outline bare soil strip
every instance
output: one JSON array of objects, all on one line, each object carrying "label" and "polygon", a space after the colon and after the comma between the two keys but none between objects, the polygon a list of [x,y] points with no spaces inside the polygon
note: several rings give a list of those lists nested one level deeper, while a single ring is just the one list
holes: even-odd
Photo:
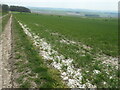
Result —
[{"label": "bare soil strip", "polygon": [[11,50],[12,40],[11,36],[12,38],[11,31],[12,18],[12,14],[10,18],[10,20],[9,18],[7,25],[6,23],[5,29],[1,36],[0,37],[1,37],[0,40],[0,89],[3,88],[11,88],[12,87],[11,80],[11,67],[9,63],[10,62],[11,54]]}]

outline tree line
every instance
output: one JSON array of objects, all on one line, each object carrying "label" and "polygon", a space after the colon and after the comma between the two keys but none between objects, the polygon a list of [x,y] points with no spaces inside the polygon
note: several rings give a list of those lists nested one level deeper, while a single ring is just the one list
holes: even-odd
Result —
[{"label": "tree line", "polygon": [[2,12],[4,12],[14,11],[19,12],[26,12],[30,13],[31,12],[30,9],[27,8],[22,6],[9,6],[5,4],[3,4],[1,5],[0,6],[2,8]]}]

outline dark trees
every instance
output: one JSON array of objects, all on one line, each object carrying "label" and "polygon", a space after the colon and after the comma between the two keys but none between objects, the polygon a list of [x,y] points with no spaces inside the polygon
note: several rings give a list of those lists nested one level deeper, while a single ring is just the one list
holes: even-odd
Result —
[{"label": "dark trees", "polygon": [[2,13],[8,13],[10,11],[22,12],[26,12],[30,13],[31,12],[28,8],[20,6],[11,6],[9,7],[8,5],[4,4],[0,4],[0,13],[2,10]]},{"label": "dark trees", "polygon": [[10,11],[14,11],[21,12],[29,12],[30,13],[31,12],[28,8],[20,6],[10,6]]},{"label": "dark trees", "polygon": [[4,4],[2,4],[1,8],[2,6],[2,12],[5,13],[3,12],[8,13],[9,9],[9,6]]}]

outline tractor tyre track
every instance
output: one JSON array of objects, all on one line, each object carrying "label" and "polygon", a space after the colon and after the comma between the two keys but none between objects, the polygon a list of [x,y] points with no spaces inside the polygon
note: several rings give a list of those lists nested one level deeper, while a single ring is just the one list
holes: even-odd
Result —
[{"label": "tractor tyre track", "polygon": [[11,28],[12,20],[12,16],[11,14],[10,18],[7,23],[3,32],[0,37],[1,37],[0,40],[0,89],[3,88],[11,88],[12,87],[12,83],[11,76],[12,78],[12,73],[11,70],[12,72],[11,65],[12,67],[11,63],[11,59],[12,53],[11,54],[12,46],[12,32],[11,34],[12,30]]}]

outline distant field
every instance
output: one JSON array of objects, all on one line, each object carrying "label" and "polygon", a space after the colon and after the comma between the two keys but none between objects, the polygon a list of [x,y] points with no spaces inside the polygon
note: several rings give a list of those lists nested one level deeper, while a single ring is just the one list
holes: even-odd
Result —
[{"label": "distant field", "polygon": [[[44,59],[47,64],[53,67],[59,71],[63,79],[69,87],[94,87],[94,85],[97,87],[117,87],[118,82],[118,78],[117,63],[116,64],[118,53],[118,31],[117,27],[118,27],[117,19],[111,18],[84,18],[69,16],[46,15],[20,13],[14,15],[16,19],[16,20],[22,23],[21,25],[24,31],[29,37],[32,42],[36,47],[38,49],[34,50],[38,52],[42,59]],[[23,39],[21,40],[24,40],[24,36]],[[26,50],[27,52],[27,47]]]},{"label": "distant field", "polygon": [[[84,18],[76,17],[64,16],[60,16],[42,15],[38,15],[34,14],[30,15],[24,14],[17,14],[16,16],[26,24],[30,26],[31,29],[38,33],[39,32],[43,29],[47,29],[52,32],[57,32],[64,35],[70,39],[73,40],[78,41],[90,46],[90,47],[94,48],[94,49],[99,51],[99,48],[104,53],[111,56],[117,56],[118,50],[117,52],[118,40],[118,31],[117,26],[118,28],[117,19],[98,18]],[[38,26],[34,25],[36,24],[41,24]]]}]

